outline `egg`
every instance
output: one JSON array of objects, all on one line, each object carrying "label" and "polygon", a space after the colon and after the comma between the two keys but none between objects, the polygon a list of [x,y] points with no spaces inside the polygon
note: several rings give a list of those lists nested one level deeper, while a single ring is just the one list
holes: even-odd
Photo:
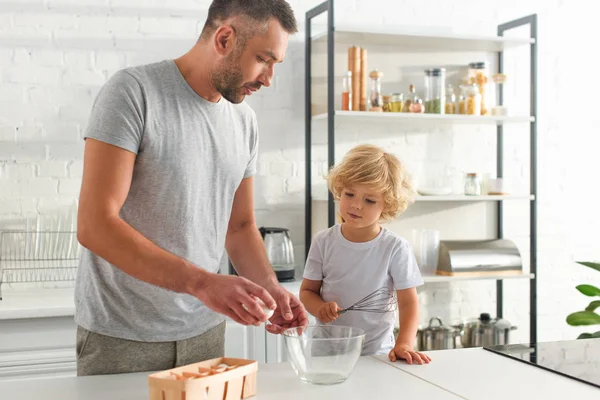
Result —
[{"label": "egg", "polygon": [[[256,302],[258,303],[259,307],[261,307],[264,313],[266,314],[267,318],[269,318],[274,314],[274,310],[272,310],[264,304],[264,302],[260,299],[256,298]],[[247,308],[244,304],[243,306],[247,311]]]}]

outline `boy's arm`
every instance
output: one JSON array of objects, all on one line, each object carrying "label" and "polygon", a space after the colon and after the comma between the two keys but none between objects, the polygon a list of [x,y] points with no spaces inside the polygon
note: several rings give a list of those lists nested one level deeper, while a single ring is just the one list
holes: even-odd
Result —
[{"label": "boy's arm", "polygon": [[407,288],[409,289],[398,290],[396,291],[397,295],[400,329],[398,336],[396,339],[396,345],[403,344],[407,345],[411,348],[413,348],[418,328],[419,316],[419,306],[416,288]]},{"label": "boy's arm", "polygon": [[431,358],[425,354],[415,351],[413,347],[415,341],[418,328],[419,312],[418,296],[415,287],[401,290],[397,290],[398,307],[400,323],[400,330],[394,347],[389,354],[389,359],[394,362],[400,359],[405,359],[408,364],[426,364],[430,362]]},{"label": "boy's arm", "polygon": [[304,278],[300,290],[300,299],[309,313],[317,318],[319,308],[325,303],[322,299],[320,295],[320,291],[322,283],[322,280],[311,280]]}]

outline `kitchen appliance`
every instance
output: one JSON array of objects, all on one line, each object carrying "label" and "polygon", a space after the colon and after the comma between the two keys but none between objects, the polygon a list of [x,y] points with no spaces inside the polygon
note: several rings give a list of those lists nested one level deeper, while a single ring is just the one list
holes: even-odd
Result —
[{"label": "kitchen appliance", "polygon": [[269,261],[279,281],[287,281],[294,280],[295,274],[294,247],[289,234],[289,230],[285,228],[269,227],[261,227],[259,230],[263,239]]},{"label": "kitchen appliance", "polygon": [[512,241],[505,239],[497,239],[493,240],[459,241],[441,241],[438,267],[436,273],[440,275],[452,276],[457,275],[484,275],[490,273],[521,274],[523,271],[521,255],[517,247]]},{"label": "kitchen appliance", "polygon": [[461,338],[462,347],[477,347],[501,345],[505,345],[509,343],[509,335],[511,330],[518,329],[509,322],[501,318],[491,318],[490,314],[486,313],[482,313],[479,318],[470,320],[462,324],[462,328],[463,332]]},{"label": "kitchen appliance", "polygon": [[283,336],[287,353],[287,357],[293,369],[301,380],[308,383],[324,385],[335,384],[345,381],[354,368],[361,354],[365,339],[365,332],[358,328],[346,326],[329,325],[319,326],[314,326],[290,328],[284,331]]},{"label": "kitchen appliance", "polygon": [[[448,326],[444,325],[439,317],[431,318],[427,327],[419,328],[417,335],[417,344],[419,352],[420,351],[454,349],[457,347],[456,342],[456,337],[460,336],[461,332],[461,328],[457,326]],[[433,324],[437,321],[437,325]]]},{"label": "kitchen appliance", "polygon": [[[259,231],[263,240],[268,259],[275,273],[279,282],[292,281],[295,279],[295,273],[294,250],[293,244],[289,235],[289,230],[285,228],[269,227],[260,227]],[[229,259],[229,275],[238,275]]]},{"label": "kitchen appliance", "polygon": [[577,340],[518,344],[484,347],[484,349],[509,358],[516,361],[523,362],[548,371],[600,388],[600,354],[600,339],[583,339]]}]

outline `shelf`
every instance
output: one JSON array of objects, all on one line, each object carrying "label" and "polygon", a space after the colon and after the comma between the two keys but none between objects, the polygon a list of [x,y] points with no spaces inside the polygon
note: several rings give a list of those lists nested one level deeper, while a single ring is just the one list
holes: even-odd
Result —
[{"label": "shelf", "polygon": [[494,274],[479,276],[453,276],[431,275],[423,275],[423,279],[425,283],[447,282],[462,281],[487,280],[498,280],[521,279],[533,279],[535,274],[530,274],[525,273],[521,274],[514,275],[498,274]]},{"label": "shelf", "polygon": [[[458,195],[436,196],[427,196],[417,195],[415,198],[415,202],[463,202],[467,203],[480,202],[505,201],[516,200],[534,200],[536,196],[530,195],[490,195],[472,196]],[[318,195],[319,189],[313,187],[313,201],[320,202],[327,202],[327,198]]]},{"label": "shelf", "polygon": [[[432,123],[467,124],[484,124],[501,125],[511,123],[523,123],[535,121],[535,118],[530,116],[481,116],[454,114],[425,114],[389,112],[346,111],[336,111],[335,112],[336,121],[340,120],[344,121],[361,122],[361,121],[368,122],[379,121],[383,122],[398,121]],[[313,116],[313,121],[327,120],[329,114],[324,113]]]},{"label": "shelf", "polygon": [[[435,34],[428,34],[383,26],[361,27],[340,25],[335,28],[335,42],[339,44],[363,46],[367,47],[380,45],[411,49],[421,52],[426,51],[439,51],[443,52],[456,51],[474,51],[497,52],[502,51],[508,48],[529,45],[536,42],[531,38],[523,38],[492,36],[484,36],[457,34],[450,32],[442,32]],[[321,32],[313,36],[313,42],[327,42],[326,32]]]},{"label": "shelf", "polygon": [[493,201],[516,200],[534,200],[536,196],[530,195],[490,195],[472,196],[458,195],[436,196],[424,196],[420,195],[415,197],[415,201],[420,202],[472,202]]}]

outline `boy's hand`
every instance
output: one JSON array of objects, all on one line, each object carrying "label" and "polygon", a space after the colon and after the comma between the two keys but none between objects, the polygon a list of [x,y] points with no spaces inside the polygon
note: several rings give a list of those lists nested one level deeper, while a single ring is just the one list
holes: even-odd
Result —
[{"label": "boy's hand", "polygon": [[341,309],[336,302],[327,302],[320,307],[317,312],[317,317],[321,322],[326,323],[333,321],[339,317],[338,311],[342,310]]},{"label": "boy's hand", "polygon": [[432,361],[430,357],[422,353],[414,351],[412,347],[407,344],[397,343],[394,348],[390,351],[389,356],[390,361],[394,362],[400,359],[404,359],[409,364],[427,364]]}]

